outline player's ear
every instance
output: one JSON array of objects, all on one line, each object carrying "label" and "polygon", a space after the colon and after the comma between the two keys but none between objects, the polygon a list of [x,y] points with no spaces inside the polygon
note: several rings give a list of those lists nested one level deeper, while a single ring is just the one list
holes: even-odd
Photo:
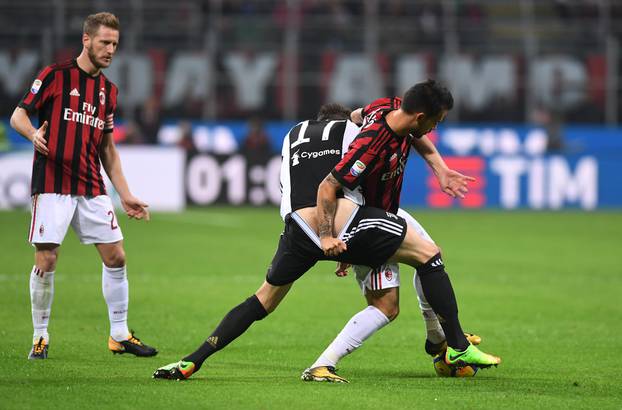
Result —
[{"label": "player's ear", "polygon": [[423,112],[416,112],[414,116],[414,120],[415,119],[417,123],[420,123],[426,119],[426,114]]},{"label": "player's ear", "polygon": [[87,33],[83,33],[82,40],[83,45],[85,46],[89,46],[90,44],[90,37]]}]

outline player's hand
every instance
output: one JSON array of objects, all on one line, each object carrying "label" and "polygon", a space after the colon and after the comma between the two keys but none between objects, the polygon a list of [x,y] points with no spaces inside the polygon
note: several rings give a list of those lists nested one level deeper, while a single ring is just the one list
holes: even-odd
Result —
[{"label": "player's hand", "polygon": [[144,219],[148,221],[150,218],[150,214],[148,209],[148,205],[137,198],[131,195],[125,198],[121,198],[121,203],[125,211],[129,218],[134,219]]},{"label": "player's hand", "polygon": [[351,265],[347,263],[341,262],[337,262],[337,266],[335,272],[336,276],[340,277],[344,277],[348,275],[348,269],[349,269]]},{"label": "player's hand", "polygon": [[320,238],[321,247],[325,255],[331,257],[335,257],[347,250],[347,246],[344,242],[337,238],[327,236]]},{"label": "player's hand", "polygon": [[441,190],[445,193],[454,198],[463,198],[468,191],[468,182],[473,182],[476,178],[464,175],[454,170],[448,169],[443,169],[437,176]]},{"label": "player's hand", "polygon": [[46,156],[49,154],[49,150],[47,146],[47,141],[45,140],[45,136],[48,125],[48,121],[44,121],[41,127],[34,132],[32,140],[33,145],[36,151]]}]

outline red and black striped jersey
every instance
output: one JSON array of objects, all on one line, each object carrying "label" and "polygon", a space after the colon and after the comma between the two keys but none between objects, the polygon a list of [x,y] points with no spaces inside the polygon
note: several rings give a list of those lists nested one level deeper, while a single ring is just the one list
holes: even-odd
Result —
[{"label": "red and black striped jersey", "polygon": [[52,193],[94,196],[105,194],[105,188],[100,169],[99,150],[104,134],[113,132],[118,88],[101,73],[94,77],[80,69],[75,59],[66,62],[47,66],[41,71],[18,105],[31,113],[38,111],[39,125],[48,120],[48,128],[45,136],[49,153],[47,157],[35,151],[34,155],[31,188],[32,194],[45,193]]},{"label": "red and black striped jersey", "polygon": [[385,118],[387,113],[401,107],[401,99],[395,97],[376,100],[363,109],[364,122],[360,133],[350,145],[347,152],[342,159],[330,173],[345,187],[352,190],[360,186],[366,205],[376,207],[394,213],[398,210],[405,166],[408,158],[413,137],[409,135],[403,137],[396,134],[387,124]]}]

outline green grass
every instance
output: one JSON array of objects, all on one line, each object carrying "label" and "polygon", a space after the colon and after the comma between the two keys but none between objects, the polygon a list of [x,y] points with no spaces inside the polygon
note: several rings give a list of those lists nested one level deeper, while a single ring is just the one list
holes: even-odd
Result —
[{"label": "green grass", "polygon": [[349,385],[302,383],[298,377],[333,338],[350,316],[365,306],[352,276],[340,280],[332,274],[333,264],[325,261],[304,276],[273,315],[251,327],[245,335],[207,361],[202,370],[187,382],[154,381],[149,377],[155,368],[176,360],[198,347],[229,309],[253,293],[262,281],[276,245],[281,223],[276,209],[213,208],[176,215],[157,213],[149,224],[120,219],[126,238],[130,284],[130,324],[141,338],[160,349],[158,357],[145,359],[111,355],[107,350],[107,313],[101,293],[101,266],[94,248],[80,245],[72,232],[62,248],[56,275],[56,291],[50,324],[51,340],[50,359],[38,362],[26,361],[32,335],[28,283],[33,249],[25,242],[29,213],[0,211],[0,408],[199,408],[254,409],[327,408],[335,409],[476,408],[574,408],[622,408],[620,381],[622,334],[622,282],[621,253],[622,213],[588,213],[418,212],[414,214],[441,246],[458,297],[463,327],[484,336],[483,350],[502,355],[503,365],[479,373],[475,379],[441,379],[434,376],[431,362],[422,349],[425,336],[412,285],[412,269],[403,269],[401,316],[341,363],[341,374],[352,381]]}]

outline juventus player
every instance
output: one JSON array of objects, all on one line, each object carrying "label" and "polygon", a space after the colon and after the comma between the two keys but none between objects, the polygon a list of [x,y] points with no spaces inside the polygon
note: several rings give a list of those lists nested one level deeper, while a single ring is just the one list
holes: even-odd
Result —
[{"label": "juventus player", "polygon": [[[132,195],[121,168],[120,158],[113,142],[114,113],[117,106],[117,87],[100,71],[110,65],[119,43],[119,21],[113,14],[103,12],[88,16],[84,22],[82,39],[83,49],[77,59],[44,67],[11,116],[11,126],[34,144],[34,156],[32,178],[32,218],[27,240],[35,247],[35,263],[30,274],[30,288],[34,337],[29,359],[46,359],[50,342],[48,327],[54,291],[54,278],[59,248],[70,225],[84,244],[94,244],[102,259],[102,290],[108,309],[110,324],[109,349],[114,353],[128,353],[138,356],[154,356],[158,350],[144,344],[128,330],[127,320],[128,304],[128,285],[122,234],[110,199],[106,193],[100,169],[100,161],[118,193],[125,211],[131,219],[149,219],[148,205]],[[39,128],[34,128],[29,117],[34,111],[39,113]]]},{"label": "juventus player", "polygon": [[265,281],[253,295],[230,311],[203,344],[195,351],[178,362],[161,367],[154,372],[153,378],[184,380],[199,370],[206,359],[226,346],[242,334],[256,321],[261,320],[276,309],[295,281],[305,273],[320,260],[337,260],[341,262],[364,265],[377,268],[389,260],[393,263],[404,263],[415,266],[419,248],[426,248],[427,253],[431,251],[431,242],[423,243],[413,229],[407,229],[404,219],[384,210],[356,205],[362,199],[353,192],[348,200],[340,194],[337,203],[334,224],[334,233],[348,245],[338,256],[326,255],[321,248],[316,206],[317,186],[338,160],[345,148],[343,133],[357,134],[358,129],[354,124],[345,120],[341,111],[335,117],[328,111],[321,111],[317,121],[306,121],[295,126],[285,137],[281,173],[281,181],[283,189],[281,212],[285,225],[276,253],[268,270]]}]

